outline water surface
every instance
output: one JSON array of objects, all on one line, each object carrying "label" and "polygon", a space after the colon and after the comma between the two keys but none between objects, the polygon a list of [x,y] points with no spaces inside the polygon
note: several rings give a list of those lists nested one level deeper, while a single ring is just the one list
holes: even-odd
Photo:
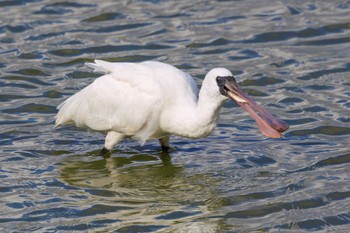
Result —
[{"label": "water surface", "polygon": [[[16,0],[0,1],[0,232],[88,232],[340,232],[350,232],[350,144],[350,62],[350,1],[250,1],[75,1]],[[57,105],[98,77],[82,64],[95,58],[113,61],[136,61],[155,60],[170,63],[191,74],[199,85],[207,71],[214,67],[226,67],[232,71],[241,85],[255,100],[286,121],[291,126],[283,139],[268,139],[259,133],[254,121],[238,106],[232,102],[224,105],[217,129],[209,138],[194,140],[172,137],[172,144],[177,149],[169,154],[162,153],[156,140],[141,147],[135,141],[124,140],[109,157],[95,156],[103,145],[103,135],[71,127],[53,128]]]}]

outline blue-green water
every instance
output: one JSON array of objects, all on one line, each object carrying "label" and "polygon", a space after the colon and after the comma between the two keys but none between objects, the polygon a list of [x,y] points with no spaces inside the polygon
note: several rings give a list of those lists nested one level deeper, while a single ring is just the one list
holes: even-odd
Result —
[{"label": "blue-green water", "polygon": [[[350,1],[332,1],[254,1],[250,0],[234,1],[66,1],[15,0],[0,2],[0,229],[3,232],[283,232],[350,232]],[[217,130],[205,139],[193,140],[172,137],[172,144],[177,149],[169,154],[161,153],[157,140],[142,147],[132,141],[123,141],[107,159],[96,155],[103,145],[103,135],[71,127],[53,128],[57,105],[98,77],[82,64],[95,58],[113,61],[133,61],[156,60],[173,64],[194,76],[199,85],[207,71],[214,67],[226,67],[232,71],[243,88],[258,102],[287,122],[291,127],[283,139],[268,139],[259,133],[254,121],[238,106],[232,102],[224,105]]]}]

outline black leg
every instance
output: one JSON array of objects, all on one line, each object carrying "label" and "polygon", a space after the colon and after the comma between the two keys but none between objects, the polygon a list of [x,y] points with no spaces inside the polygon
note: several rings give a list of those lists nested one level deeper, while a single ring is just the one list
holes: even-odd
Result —
[{"label": "black leg", "polygon": [[170,141],[170,136],[165,136],[167,137],[160,138],[159,141],[163,152],[168,152],[170,150],[169,139]]},{"label": "black leg", "polygon": [[109,150],[104,147],[103,148],[100,152],[99,155],[102,156],[103,156],[110,152]]},{"label": "black leg", "polygon": [[169,152],[170,148],[169,146],[164,146],[162,145],[161,147],[163,152]]}]

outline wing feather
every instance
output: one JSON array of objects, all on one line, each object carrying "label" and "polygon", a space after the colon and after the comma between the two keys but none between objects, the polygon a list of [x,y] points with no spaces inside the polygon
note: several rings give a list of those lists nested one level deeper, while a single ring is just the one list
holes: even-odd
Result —
[{"label": "wing feather", "polygon": [[92,83],[74,95],[58,106],[59,111],[56,117],[56,127],[65,124],[74,124],[79,127],[85,127],[95,131],[112,131],[119,132],[125,135],[131,136],[143,143],[148,139],[157,138],[167,135],[166,126],[173,117],[181,112],[185,113],[184,109],[194,109],[197,103],[198,89],[192,77],[173,66],[164,63],[152,61],[137,63],[112,63],[99,60],[95,60],[95,63],[87,63],[85,64],[98,72],[102,72],[106,74],[98,78]]},{"label": "wing feather", "polygon": [[112,74],[107,74],[97,79],[91,84],[68,99],[58,107],[59,111],[56,117],[56,126],[72,123],[79,127],[85,127],[97,131],[108,131],[113,130],[127,135],[131,135],[140,130],[146,123],[153,110],[152,106],[155,104],[160,105],[161,99],[159,95],[159,89],[157,83],[142,85],[142,81],[139,83],[121,81]]}]

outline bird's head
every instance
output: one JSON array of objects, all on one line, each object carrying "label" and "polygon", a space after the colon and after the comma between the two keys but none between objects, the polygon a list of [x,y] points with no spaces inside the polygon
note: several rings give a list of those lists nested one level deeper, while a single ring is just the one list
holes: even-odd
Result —
[{"label": "bird's head", "polygon": [[275,138],[282,137],[282,132],[286,131],[289,127],[285,122],[279,119],[270,113],[259,105],[253,100],[242,90],[238,84],[230,71],[224,68],[215,68],[210,71],[207,75],[204,81],[210,85],[212,89],[216,89],[217,95],[221,96],[222,99],[226,99],[230,98],[243,108],[246,112],[247,111],[256,122],[262,134],[268,137]]}]

